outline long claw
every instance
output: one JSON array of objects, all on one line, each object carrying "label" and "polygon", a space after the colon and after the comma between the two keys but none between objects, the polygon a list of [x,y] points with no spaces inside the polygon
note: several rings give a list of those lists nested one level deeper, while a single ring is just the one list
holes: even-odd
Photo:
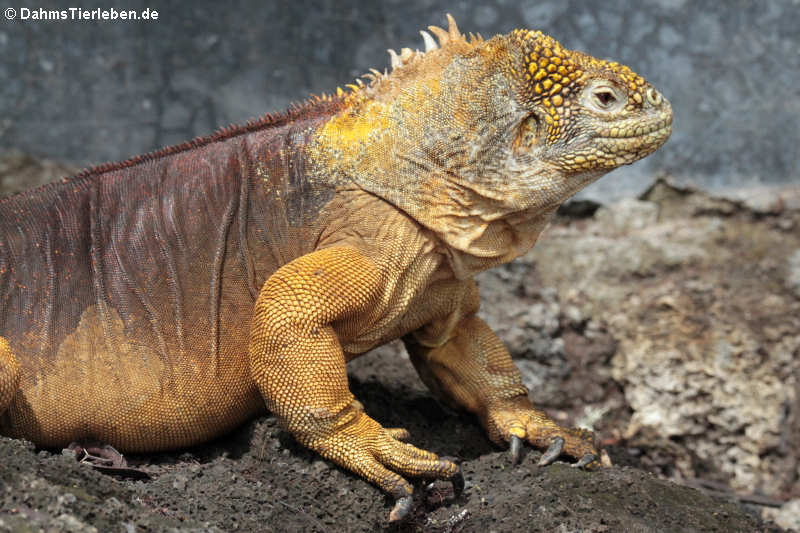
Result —
[{"label": "long claw", "polygon": [[575,468],[584,468],[593,463],[597,463],[597,458],[594,454],[590,453],[586,453],[579,461],[571,466]]},{"label": "long claw", "polygon": [[516,435],[512,435],[510,439],[509,454],[511,458],[512,465],[516,465],[519,463],[521,450],[522,446],[522,439]]},{"label": "long claw", "polygon": [[389,515],[388,522],[397,522],[407,517],[412,507],[413,500],[412,496],[404,496],[398,499]]},{"label": "long claw", "polygon": [[560,437],[555,437],[553,440],[551,445],[545,453],[543,454],[538,463],[538,466],[546,466],[552,464],[561,454],[563,450],[565,442],[564,438]]},{"label": "long claw", "polygon": [[[465,481],[463,475],[459,467],[458,471],[452,476],[448,479],[452,483],[454,495],[457,497],[460,496],[464,489],[465,485]],[[448,461],[458,464],[461,460],[456,457],[450,456],[440,456],[439,460]]]},{"label": "long claw", "polygon": [[453,488],[454,496],[458,497],[462,494],[465,487],[465,481],[462,473],[460,469],[450,480],[452,484]]}]

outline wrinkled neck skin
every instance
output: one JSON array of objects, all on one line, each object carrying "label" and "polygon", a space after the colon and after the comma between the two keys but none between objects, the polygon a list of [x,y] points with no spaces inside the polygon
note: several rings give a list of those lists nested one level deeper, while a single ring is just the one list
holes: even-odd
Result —
[{"label": "wrinkled neck skin", "polygon": [[511,88],[503,77],[487,75],[498,70],[485,65],[491,58],[481,54],[453,57],[440,54],[438,63],[409,64],[376,86],[366,88],[351,96],[352,101],[320,129],[309,149],[309,160],[315,163],[315,171],[356,183],[359,187],[388,201],[437,234],[446,246],[446,252],[457,278],[466,278],[480,271],[516,258],[530,249],[559,205],[583,187],[600,176],[599,172],[568,176],[543,162],[535,153],[523,159],[515,157],[512,147],[516,130],[527,114],[515,105],[509,105]]}]

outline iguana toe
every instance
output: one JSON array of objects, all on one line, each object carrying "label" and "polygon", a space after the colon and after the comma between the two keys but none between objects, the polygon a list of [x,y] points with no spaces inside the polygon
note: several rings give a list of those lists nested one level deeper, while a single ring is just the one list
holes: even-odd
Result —
[{"label": "iguana toe", "polygon": [[600,462],[595,455],[591,453],[587,453],[576,463],[570,466],[577,468],[583,468],[589,470],[596,468],[600,466]]},{"label": "iguana toe", "polygon": [[538,463],[539,466],[546,466],[553,463],[561,454],[563,450],[565,440],[561,437],[555,437],[552,442],[552,443],[545,453],[541,457]]},{"label": "iguana toe", "polygon": [[460,496],[463,492],[465,487],[465,481],[462,473],[459,468],[459,471],[455,475],[451,477],[450,481],[452,482],[454,493],[456,497]]},{"label": "iguana toe", "polygon": [[592,469],[600,465],[599,459],[600,455],[594,444],[594,432],[585,429],[561,427],[543,413],[532,406],[526,396],[497,401],[488,411],[484,422],[488,429],[492,440],[500,444],[509,442],[509,453],[512,463],[516,464],[520,458],[522,440],[524,440],[534,447],[547,449],[537,464],[544,466],[551,464],[564,454],[578,461],[579,468]]},{"label": "iguana toe", "polygon": [[413,499],[411,496],[403,496],[398,499],[389,515],[388,522],[394,522],[401,521],[407,517],[412,507]]},{"label": "iguana toe", "polygon": [[519,436],[515,435],[511,435],[509,446],[509,453],[513,466],[519,464],[522,445],[522,440]]},{"label": "iguana toe", "polygon": [[[457,497],[461,495],[465,487],[465,482],[462,471],[461,472],[460,468],[447,480],[452,483],[454,495]],[[459,459],[455,457],[447,456],[441,456],[440,459],[444,461],[448,461],[458,465]]]},{"label": "iguana toe", "polygon": [[599,455],[594,443],[594,435],[592,431],[581,428],[567,428],[556,425],[552,427],[529,427],[528,442],[537,447],[545,447],[549,442],[549,447],[539,460],[539,466],[545,466],[551,464],[562,454],[578,460],[573,466],[588,470],[592,470],[600,466]]},{"label": "iguana toe", "polygon": [[400,441],[405,441],[410,439],[410,433],[404,428],[385,428],[385,431],[393,438]]},{"label": "iguana toe", "polygon": [[457,495],[463,490],[464,482],[458,465],[452,460],[397,440],[396,436],[406,437],[408,431],[395,428],[388,430],[361,411],[352,411],[349,418],[344,420],[326,435],[321,438],[304,439],[301,434],[302,442],[327,458],[367,479],[392,496],[396,503],[389,516],[389,521],[399,521],[408,514],[412,505],[413,487],[403,476],[431,479],[449,480],[453,483],[454,491]]}]

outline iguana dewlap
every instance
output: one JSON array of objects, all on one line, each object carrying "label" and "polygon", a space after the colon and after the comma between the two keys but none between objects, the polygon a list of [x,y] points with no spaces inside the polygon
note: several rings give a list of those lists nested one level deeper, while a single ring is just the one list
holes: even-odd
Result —
[{"label": "iguana dewlap", "polygon": [[478,415],[494,443],[510,443],[515,456],[522,440],[549,449],[545,463],[564,453],[588,464],[598,456],[590,431],[562,428],[533,406],[505,347],[476,313],[479,302],[473,274],[526,253],[560,203],[607,171],[649,155],[668,139],[672,121],[671,106],[653,87],[626,67],[567,50],[540,32],[521,30],[487,40],[463,37],[450,17],[449,31],[431,27],[440,44],[423,31],[426,52],[392,52],[392,73],[374,73],[334,96],[315,97],[303,106],[133,159],[89,169],[74,177],[0,201],[0,433],[59,448],[77,440],[97,440],[131,453],[179,448],[219,436],[267,407],[300,442],[399,498],[392,519],[407,513],[412,489],[405,476],[460,480],[456,464],[401,441],[406,431],[384,428],[366,414],[348,389],[345,362],[377,346],[401,337],[421,378],[444,400]]}]

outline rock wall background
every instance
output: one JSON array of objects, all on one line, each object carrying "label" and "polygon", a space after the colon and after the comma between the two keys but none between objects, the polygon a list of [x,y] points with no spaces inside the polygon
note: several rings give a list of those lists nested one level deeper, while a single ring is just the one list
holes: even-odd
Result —
[{"label": "rock wall background", "polygon": [[[20,149],[39,157],[51,157],[78,166],[119,159],[209,132],[223,125],[281,108],[310,94],[330,91],[372,68],[388,67],[387,48],[422,47],[418,30],[445,23],[444,12],[451,12],[464,30],[491,35],[519,27],[541,28],[568,47],[624,62],[653,82],[672,101],[676,114],[673,139],[654,156],[599,182],[584,194],[606,200],[641,193],[654,173],[667,172],[681,182],[695,182],[705,188],[800,182],[800,8],[796,0],[705,2],[666,0],[584,2],[579,0],[454,2],[424,0],[332,2],[262,2],[247,0],[221,3],[208,0],[160,5],[136,0],[126,3],[128,9],[157,8],[160,18],[149,22],[38,21],[0,18],[0,149]],[[41,2],[37,7],[60,10],[70,6],[67,2]],[[82,8],[111,7],[102,1],[86,0]]]}]

